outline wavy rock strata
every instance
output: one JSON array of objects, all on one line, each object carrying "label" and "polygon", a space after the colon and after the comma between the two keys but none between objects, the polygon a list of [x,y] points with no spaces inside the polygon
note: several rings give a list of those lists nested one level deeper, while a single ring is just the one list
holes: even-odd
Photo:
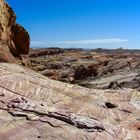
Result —
[{"label": "wavy rock strata", "polygon": [[109,90],[92,90],[82,87],[51,80],[37,73],[19,65],[2,63],[4,64],[0,64],[0,127],[0,139],[13,140],[35,140],[39,139],[44,140],[80,140],[82,139],[89,140],[93,139],[98,140],[140,140],[140,92],[131,89]]}]

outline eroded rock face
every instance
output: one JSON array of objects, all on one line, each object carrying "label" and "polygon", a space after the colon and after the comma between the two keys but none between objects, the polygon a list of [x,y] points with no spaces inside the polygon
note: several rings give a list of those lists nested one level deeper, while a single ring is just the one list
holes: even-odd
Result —
[{"label": "eroded rock face", "polygon": [[30,38],[28,33],[21,25],[17,24],[15,24],[12,28],[12,38],[14,43],[16,47],[16,50],[15,55],[19,56],[20,55],[28,55],[29,51],[30,42]]},{"label": "eroded rock face", "polygon": [[[1,58],[0,61],[7,60],[7,62],[11,62],[15,63],[16,59],[16,58],[13,57],[15,56],[19,58],[20,58],[20,56],[30,53],[29,52],[30,38],[28,33],[24,28],[17,24],[16,23],[16,16],[14,12],[10,6],[4,1],[6,0],[0,0],[0,44],[4,44],[0,47],[2,47],[6,46],[6,50],[5,48],[3,48],[5,55],[6,56],[10,56],[5,58],[4,59],[4,55],[0,57]],[[9,49],[9,50],[7,49],[8,47]],[[12,54],[13,58],[11,56]],[[9,51],[6,51],[7,50]]]},{"label": "eroded rock face", "polygon": [[72,140],[90,139],[101,140],[140,140],[140,120],[139,116],[140,112],[140,92],[130,89],[108,90],[93,90],[78,86],[51,80],[27,68],[18,65],[2,63],[0,66],[0,134],[0,139],[13,140],[39,140],[37,139],[46,140]]},{"label": "eroded rock face", "polygon": [[10,50],[7,44],[3,43],[5,44],[0,44],[0,62],[6,62],[17,63],[17,61],[10,51]]},{"label": "eroded rock face", "polygon": [[13,8],[8,7],[10,6],[4,1],[6,0],[0,0],[0,30],[1,28],[0,32],[0,36],[1,40],[8,42],[10,40],[11,34],[11,27],[15,24],[16,16],[12,9]]}]

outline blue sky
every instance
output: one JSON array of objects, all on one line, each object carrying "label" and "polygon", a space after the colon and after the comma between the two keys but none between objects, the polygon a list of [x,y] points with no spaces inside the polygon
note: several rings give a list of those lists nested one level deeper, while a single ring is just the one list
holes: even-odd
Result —
[{"label": "blue sky", "polygon": [[31,36],[31,46],[44,46],[73,47],[98,48],[96,47],[113,48],[119,48],[119,47],[135,49],[140,49],[140,0],[6,0],[13,8],[17,15],[17,22],[24,26],[29,32]]}]

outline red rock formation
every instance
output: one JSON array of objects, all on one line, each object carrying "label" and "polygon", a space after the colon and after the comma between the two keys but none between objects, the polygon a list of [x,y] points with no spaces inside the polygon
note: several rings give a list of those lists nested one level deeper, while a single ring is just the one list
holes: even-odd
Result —
[{"label": "red rock formation", "polygon": [[1,47],[5,47],[1,49],[5,52],[3,52],[0,57],[0,61],[5,62],[11,62],[15,63],[16,62],[16,58],[13,57],[15,56],[19,58],[20,58],[21,55],[28,55],[29,51],[30,39],[28,32],[21,26],[17,24],[16,23],[16,16],[14,12],[10,6],[4,1],[6,0],[0,0],[0,44],[2,44]]}]

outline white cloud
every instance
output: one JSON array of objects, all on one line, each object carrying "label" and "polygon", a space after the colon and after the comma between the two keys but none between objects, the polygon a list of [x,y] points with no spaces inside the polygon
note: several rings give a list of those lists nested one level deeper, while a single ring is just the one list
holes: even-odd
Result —
[{"label": "white cloud", "polygon": [[31,45],[39,45],[46,44],[46,42],[38,41],[31,41]]},{"label": "white cloud", "polygon": [[124,42],[126,46],[128,41],[129,40],[124,39],[114,38],[111,39],[99,39],[85,40],[69,41],[60,41],[56,42],[42,41],[31,41],[31,46],[34,47],[58,47],[67,48],[71,47],[78,48],[80,47],[81,49],[81,47],[86,48],[101,48],[99,47],[104,48],[115,48],[122,47],[122,44],[124,48]]},{"label": "white cloud", "polygon": [[111,38],[113,39],[100,39],[86,40],[71,41],[63,41],[55,43],[57,44],[64,44],[71,45],[75,45],[79,44],[80,45],[84,45],[89,44],[89,45],[104,44],[111,44],[118,43],[127,42],[128,40],[116,38]]}]

